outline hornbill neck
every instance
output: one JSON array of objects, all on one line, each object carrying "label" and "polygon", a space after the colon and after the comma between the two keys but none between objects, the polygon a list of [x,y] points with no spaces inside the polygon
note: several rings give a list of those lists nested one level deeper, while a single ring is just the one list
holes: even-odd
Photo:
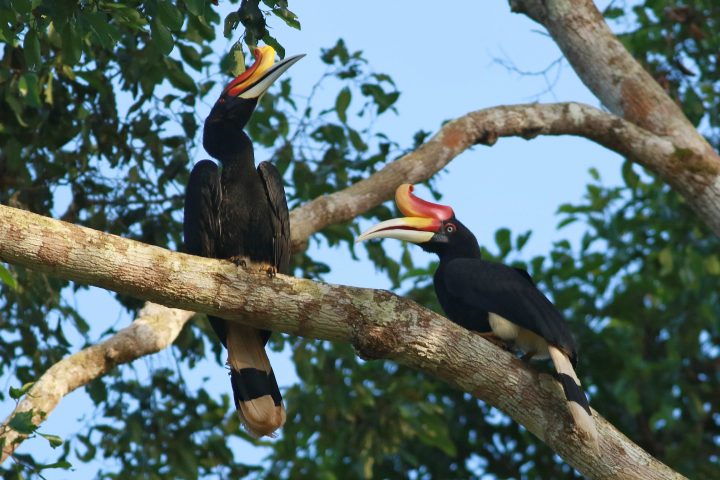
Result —
[{"label": "hornbill neck", "polygon": [[481,253],[480,248],[475,238],[473,236],[472,239],[454,244],[445,245],[439,248],[435,253],[437,253],[441,261],[447,261],[459,258],[481,258]]},{"label": "hornbill neck", "polygon": [[207,122],[205,128],[203,141],[205,149],[211,156],[219,161],[222,165],[225,173],[230,173],[237,170],[244,171],[249,169],[254,170],[254,151],[252,142],[244,131],[235,127],[231,128],[227,122],[219,122],[208,128]]}]

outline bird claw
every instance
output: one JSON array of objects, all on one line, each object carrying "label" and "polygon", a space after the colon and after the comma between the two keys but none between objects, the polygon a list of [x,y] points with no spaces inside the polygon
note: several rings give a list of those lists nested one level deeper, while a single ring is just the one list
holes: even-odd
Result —
[{"label": "bird claw", "polygon": [[277,275],[277,271],[276,267],[272,266],[270,266],[266,269],[266,273],[269,278],[273,278]]},{"label": "bird claw", "polygon": [[247,269],[247,260],[245,257],[241,256],[234,256],[229,258],[229,260],[235,264],[235,265],[244,269]]},{"label": "bird claw", "polygon": [[527,352],[520,357],[520,359],[524,362],[529,363],[535,355],[537,353],[533,351],[529,351],[531,352]]}]

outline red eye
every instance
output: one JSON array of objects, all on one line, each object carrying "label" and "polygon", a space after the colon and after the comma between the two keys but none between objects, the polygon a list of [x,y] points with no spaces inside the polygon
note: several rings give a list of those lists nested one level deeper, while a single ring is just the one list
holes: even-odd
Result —
[{"label": "red eye", "polygon": [[445,232],[451,234],[455,232],[457,228],[454,224],[451,223],[447,223],[445,227]]}]

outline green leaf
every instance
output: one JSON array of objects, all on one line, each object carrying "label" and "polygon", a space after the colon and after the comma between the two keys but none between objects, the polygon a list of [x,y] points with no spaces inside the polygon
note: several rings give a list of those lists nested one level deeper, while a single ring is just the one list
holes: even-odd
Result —
[{"label": "green leaf", "polygon": [[60,446],[64,443],[63,439],[56,435],[39,433],[39,435],[46,439],[49,443],[52,448],[56,448]]},{"label": "green leaf", "polygon": [[522,249],[530,238],[532,234],[532,231],[527,231],[526,233],[520,234],[516,237],[516,248],[518,251]]},{"label": "green leaf", "polygon": [[168,67],[166,72],[169,80],[174,87],[190,93],[196,93],[197,89],[193,78],[183,71],[181,65],[173,61],[169,61],[165,63]]},{"label": "green leaf", "polygon": [[185,4],[189,12],[196,16],[202,16],[204,13],[204,9],[209,0],[185,0]]},{"label": "green leaf", "polygon": [[347,123],[347,117],[346,113],[351,101],[351,92],[348,87],[344,87],[338,95],[336,99],[335,106],[336,112],[338,116],[342,123]]},{"label": "green leaf", "polygon": [[183,24],[183,15],[176,6],[165,0],[159,0],[157,4],[157,17],[162,24],[172,31],[180,30]]},{"label": "green leaf", "polygon": [[559,222],[556,228],[559,230],[563,228],[568,225],[572,224],[578,220],[578,218],[573,216],[570,216],[565,218]]},{"label": "green leaf", "polygon": [[[62,31],[61,38],[63,60],[66,65],[73,65],[79,62],[82,54],[82,48],[81,39],[75,30],[74,26],[68,23]],[[65,74],[69,76],[67,71],[64,68]]]},{"label": "green leaf", "polygon": [[29,435],[33,433],[38,427],[32,423],[32,418],[34,414],[32,409],[28,411],[18,413],[11,418],[7,425],[12,429],[21,434],[25,435]]},{"label": "green leaf", "polygon": [[234,11],[227,15],[225,19],[224,24],[223,34],[225,38],[229,38],[232,36],[232,32],[236,29],[240,22],[240,16],[238,12]]},{"label": "green leaf", "polygon": [[243,45],[238,42],[233,46],[232,50],[234,62],[234,66],[231,71],[234,76],[238,76],[246,70],[245,57],[242,46]]},{"label": "green leaf", "polygon": [[186,44],[178,43],[177,45],[179,48],[182,59],[189,65],[194,69],[200,71],[203,66],[202,56],[196,49],[191,46]]},{"label": "green leaf", "polygon": [[673,268],[673,256],[672,252],[669,248],[665,248],[659,252],[658,258],[661,268],[660,275],[663,276],[668,274],[672,272]]},{"label": "green leaf", "polygon": [[18,88],[21,94],[29,105],[34,107],[38,107],[41,105],[38,81],[38,76],[34,73],[26,73],[20,77],[18,84]]},{"label": "green leaf", "polygon": [[39,67],[41,63],[40,43],[36,31],[31,28],[26,34],[23,43],[24,56],[29,69],[35,69]]},{"label": "green leaf", "polygon": [[511,233],[509,229],[505,228],[501,228],[496,231],[495,236],[495,240],[500,250],[500,256],[503,257],[507,255],[510,251],[512,247],[511,242]]},{"label": "green leaf", "polygon": [[683,109],[688,118],[694,126],[698,126],[700,122],[705,115],[706,111],[702,98],[697,93],[694,88],[688,87],[683,96]]},{"label": "green leaf", "polygon": [[[285,7],[283,6],[272,10],[272,13],[283,20],[286,24],[292,28],[299,30],[302,28],[299,21],[297,15]],[[265,2],[266,4],[269,2]]]},{"label": "green leaf", "polygon": [[58,468],[67,469],[65,470],[72,468],[72,464],[66,460],[62,460],[51,464],[47,464],[39,465],[39,469],[41,470],[53,468]]},{"label": "green leaf", "polygon": [[17,290],[18,286],[17,280],[15,278],[12,274],[4,265],[0,264],[0,282],[4,283],[13,290]]},{"label": "green leaf", "polygon": [[31,11],[32,5],[30,0],[11,0],[11,8],[20,14],[25,15],[29,14]]},{"label": "green leaf", "polygon": [[43,94],[43,100],[48,104],[52,106],[53,104],[53,91],[54,77],[52,73],[50,73],[47,78],[47,82],[44,89]]},{"label": "green leaf", "polygon": [[705,268],[707,272],[711,275],[720,275],[720,260],[717,255],[712,255],[705,259]]},{"label": "green leaf", "polygon": [[618,7],[608,7],[603,13],[606,18],[611,19],[615,19],[620,17],[624,14],[624,10],[622,8]]},{"label": "green leaf", "polygon": [[640,179],[639,175],[633,169],[634,163],[626,159],[623,163],[621,172],[624,180],[627,186],[633,189],[637,188],[639,183]]},{"label": "green leaf", "polygon": [[28,382],[23,385],[19,388],[10,387],[9,394],[11,398],[16,400],[20,398],[24,395],[31,389],[35,382]]},{"label": "green leaf", "polygon": [[174,43],[172,34],[168,28],[166,27],[156,18],[151,23],[151,27],[152,39],[155,44],[163,55],[167,55],[173,50]]}]

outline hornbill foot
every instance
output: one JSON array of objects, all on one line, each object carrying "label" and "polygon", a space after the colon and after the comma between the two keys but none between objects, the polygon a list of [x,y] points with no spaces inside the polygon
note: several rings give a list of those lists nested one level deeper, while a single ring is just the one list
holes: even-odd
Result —
[{"label": "hornbill foot", "polygon": [[534,351],[530,351],[521,356],[521,360],[527,363],[529,363],[536,354],[536,352]]},{"label": "hornbill foot", "polygon": [[248,263],[248,259],[245,257],[238,255],[237,256],[233,256],[228,259],[230,261],[234,263],[235,265],[244,269],[247,269]]}]

